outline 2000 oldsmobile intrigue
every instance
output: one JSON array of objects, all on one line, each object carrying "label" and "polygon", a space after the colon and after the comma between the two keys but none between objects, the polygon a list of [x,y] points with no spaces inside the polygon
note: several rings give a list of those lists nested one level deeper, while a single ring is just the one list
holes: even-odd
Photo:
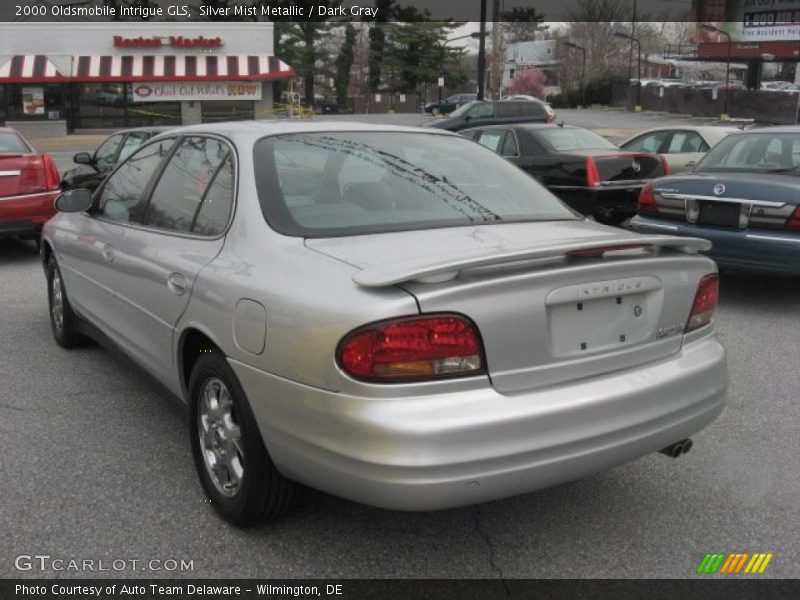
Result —
[{"label": "2000 oldsmobile intrigue", "polygon": [[575,214],[524,172],[487,149],[454,134],[420,129],[346,124],[246,123],[189,127],[156,136],[117,168],[93,196],[74,189],[58,199],[59,214],[45,226],[43,251],[49,287],[51,323],[57,343],[69,348],[95,332],[113,341],[191,407],[191,441],[200,479],[215,508],[233,524],[250,524],[278,516],[289,507],[297,481],[366,504],[405,510],[438,509],[517,494],[596,472],[664,448],[675,454],[689,449],[688,437],[710,423],[722,410],[726,383],[725,352],[715,338],[712,317],[719,292],[715,264],[697,252],[709,248],[705,240],[636,234],[592,223]]}]

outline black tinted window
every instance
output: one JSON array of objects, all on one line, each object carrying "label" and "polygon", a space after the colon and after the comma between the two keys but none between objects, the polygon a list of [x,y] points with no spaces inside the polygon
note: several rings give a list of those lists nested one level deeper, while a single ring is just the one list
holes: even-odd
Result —
[{"label": "black tinted window", "polygon": [[499,102],[497,105],[497,116],[501,118],[506,117],[517,117],[522,115],[522,111],[519,103],[513,102]]},{"label": "black tinted window", "polygon": [[182,232],[190,232],[199,214],[206,190],[220,166],[227,157],[229,150],[227,144],[216,139],[195,136],[185,138],[170,160],[154,190],[142,221],[145,225]]},{"label": "black tinted window", "polygon": [[521,111],[522,116],[531,117],[545,116],[545,109],[544,105],[537,102],[531,101],[519,103]]},{"label": "black tinted window", "polygon": [[99,203],[99,210],[107,218],[124,222],[134,222],[140,219],[143,206],[143,195],[160,162],[165,158],[174,142],[174,139],[166,139],[143,148],[124,163],[111,175],[104,185],[100,194]]}]

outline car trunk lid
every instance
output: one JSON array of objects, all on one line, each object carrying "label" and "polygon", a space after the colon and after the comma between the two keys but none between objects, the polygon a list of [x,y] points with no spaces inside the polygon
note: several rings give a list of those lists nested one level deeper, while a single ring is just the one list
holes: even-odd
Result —
[{"label": "car trunk lid", "polygon": [[49,188],[43,156],[36,154],[0,154],[0,197],[39,193]]},{"label": "car trunk lid", "polygon": [[502,393],[510,393],[633,366],[673,354],[681,348],[683,331],[699,278],[713,268],[707,258],[690,259],[676,249],[693,253],[710,245],[702,240],[639,235],[586,222],[569,222],[487,226],[410,232],[307,241],[309,247],[359,268],[353,281],[370,288],[397,284],[415,297],[422,313],[454,312],[466,315],[478,325],[484,344],[489,374],[495,388]]},{"label": "car trunk lid", "polygon": [[734,229],[762,228],[773,229],[783,229],[789,226],[798,205],[798,176],[775,174],[754,178],[754,173],[735,173],[715,174],[709,173],[667,178],[653,182],[653,202],[647,210],[664,218],[684,221],[688,223]]}]

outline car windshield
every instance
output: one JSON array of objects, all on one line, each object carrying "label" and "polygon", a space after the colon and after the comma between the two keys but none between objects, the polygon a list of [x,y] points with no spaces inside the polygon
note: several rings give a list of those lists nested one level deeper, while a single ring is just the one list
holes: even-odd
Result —
[{"label": "car windshield", "polygon": [[764,131],[730,135],[713,147],[698,164],[694,171],[719,172],[769,172],[778,173],[782,172],[800,175],[800,133],[776,132]]},{"label": "car windshield", "polygon": [[571,220],[580,218],[537,182],[515,166],[481,146],[460,137],[420,133],[374,132],[279,135],[263,138],[256,143],[254,151],[255,171],[258,193],[266,219],[274,229],[285,234],[309,237],[322,237],[504,222],[556,220]]},{"label": "car windshield", "polygon": [[542,139],[552,147],[555,151],[564,151],[594,148],[617,148],[617,146],[608,140],[593,132],[588,130],[577,128],[554,128],[550,129],[541,129],[537,132]]},{"label": "car windshield", "polygon": [[0,133],[0,154],[25,154],[30,152],[30,151],[20,137],[14,133]]}]

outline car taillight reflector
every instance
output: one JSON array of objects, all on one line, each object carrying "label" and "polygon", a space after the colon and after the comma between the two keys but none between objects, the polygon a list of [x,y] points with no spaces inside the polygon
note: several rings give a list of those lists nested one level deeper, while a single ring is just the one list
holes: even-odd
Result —
[{"label": "car taillight reflector", "polygon": [[347,374],[357,379],[380,382],[422,380],[478,374],[484,372],[483,348],[476,326],[465,317],[447,314],[439,314],[430,316],[401,318],[370,324],[355,330],[343,338],[337,349],[337,362]]},{"label": "car taillight reflector", "polygon": [[685,329],[685,333],[695,330],[710,323],[719,298],[719,279],[718,274],[711,274],[705,276],[700,280],[689,317]]},{"label": "car taillight reflector", "polygon": [[42,158],[43,158],[45,173],[45,185],[48,190],[55,190],[60,188],[60,176],[57,168],[52,158],[49,154],[44,154]]},{"label": "car taillight reflector", "polygon": [[787,222],[787,228],[791,229],[800,230],[800,205],[794,211]]},{"label": "car taillight reflector", "polygon": [[588,187],[596,187],[600,185],[600,177],[596,162],[593,157],[587,157],[586,160],[585,165],[587,184]]},{"label": "car taillight reflector", "polygon": [[658,214],[658,208],[655,199],[654,187],[652,182],[649,182],[640,189],[638,200],[638,214]]}]

